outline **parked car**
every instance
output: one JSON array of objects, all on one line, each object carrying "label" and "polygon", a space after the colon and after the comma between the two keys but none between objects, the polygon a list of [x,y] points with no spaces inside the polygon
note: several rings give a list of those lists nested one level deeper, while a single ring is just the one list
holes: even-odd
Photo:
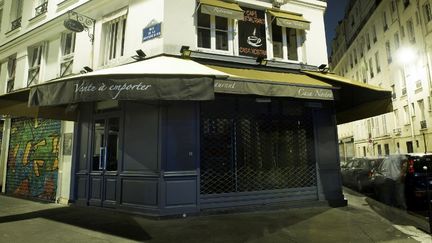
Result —
[{"label": "parked car", "polygon": [[372,180],[375,196],[381,201],[387,204],[396,206],[400,208],[412,210],[424,210],[427,206],[427,196],[426,194],[428,182],[432,187],[432,154],[398,154],[396,155],[391,155],[383,161],[381,165],[373,173]]},{"label": "parked car", "polygon": [[383,160],[383,158],[352,158],[345,166],[341,168],[342,180],[344,186],[353,187],[360,192],[372,190],[371,178],[373,170],[377,169]]}]

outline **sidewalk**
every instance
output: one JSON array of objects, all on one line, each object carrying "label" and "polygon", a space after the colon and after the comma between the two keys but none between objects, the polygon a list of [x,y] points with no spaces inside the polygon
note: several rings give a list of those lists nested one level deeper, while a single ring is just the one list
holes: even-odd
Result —
[{"label": "sidewalk", "polygon": [[351,194],[348,190],[346,194],[350,205],[342,208],[319,207],[272,210],[254,212],[190,217],[179,219],[150,219],[135,215],[95,208],[85,208],[69,207],[53,204],[46,204],[4,196],[0,196],[0,242],[130,242],[134,241],[145,242],[262,242],[356,242],[432,242],[432,238],[408,225],[394,225],[399,220],[398,215],[393,215],[392,221],[387,220],[373,210],[362,195]]}]

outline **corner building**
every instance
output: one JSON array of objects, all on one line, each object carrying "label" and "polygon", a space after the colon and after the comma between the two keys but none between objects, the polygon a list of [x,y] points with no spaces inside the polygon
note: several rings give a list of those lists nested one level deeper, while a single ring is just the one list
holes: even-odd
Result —
[{"label": "corner building", "polygon": [[[114,1],[95,0],[91,1],[68,0],[64,1],[44,1],[42,10],[26,1],[4,1],[3,14],[2,21],[0,55],[2,62],[1,81],[4,93],[0,98],[0,113],[5,115],[4,133],[2,159],[5,193],[15,194],[25,178],[36,177],[35,172],[57,167],[40,162],[38,151],[43,148],[48,151],[49,159],[62,170],[62,176],[46,173],[58,190],[51,198],[64,198],[68,202],[84,206],[104,207],[141,212],[150,215],[171,215],[198,212],[209,209],[276,203],[298,204],[323,201],[335,206],[345,205],[340,182],[336,124],[360,118],[387,112],[390,106],[390,92],[381,88],[360,84],[317,68],[327,60],[323,18],[326,2],[313,0],[290,1],[150,0]],[[48,122],[53,129],[44,129],[45,144],[34,138],[14,136]],[[381,108],[361,113],[357,112],[369,100],[379,103]],[[32,124],[27,130],[13,127],[17,123]],[[31,197],[45,197],[46,190],[38,194],[25,194]]]}]

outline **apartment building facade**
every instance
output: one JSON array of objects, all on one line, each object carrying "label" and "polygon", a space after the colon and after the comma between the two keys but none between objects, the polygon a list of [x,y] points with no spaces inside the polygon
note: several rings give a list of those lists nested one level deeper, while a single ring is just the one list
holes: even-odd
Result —
[{"label": "apartment building facade", "polygon": [[333,50],[331,60],[332,71],[338,74],[362,82],[393,90],[392,91],[393,112],[347,124],[340,125],[338,129],[341,158],[348,159],[352,157],[375,156],[383,156],[394,153],[420,153],[432,151],[430,123],[431,125],[431,49],[431,2],[427,0],[422,1],[394,0],[391,1],[351,1],[344,18],[339,25],[337,35],[332,44]]}]

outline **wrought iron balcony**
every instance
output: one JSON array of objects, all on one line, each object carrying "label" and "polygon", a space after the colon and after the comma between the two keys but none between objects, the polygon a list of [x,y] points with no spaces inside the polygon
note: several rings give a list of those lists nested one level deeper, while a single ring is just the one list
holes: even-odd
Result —
[{"label": "wrought iron balcony", "polygon": [[426,120],[422,120],[421,122],[420,120],[420,125],[421,129],[426,129],[427,127],[427,125]]},{"label": "wrought iron balcony", "polygon": [[44,3],[40,5],[35,8],[35,16],[38,16],[42,14],[47,12],[47,9],[48,1],[45,1]]},{"label": "wrought iron balcony", "polygon": [[401,128],[395,128],[394,127],[393,132],[395,135],[400,135],[401,133]]},{"label": "wrought iron balcony", "polygon": [[11,22],[11,30],[14,30],[20,27],[21,27],[21,22],[22,18],[20,16],[19,18],[14,20],[14,21]]}]

